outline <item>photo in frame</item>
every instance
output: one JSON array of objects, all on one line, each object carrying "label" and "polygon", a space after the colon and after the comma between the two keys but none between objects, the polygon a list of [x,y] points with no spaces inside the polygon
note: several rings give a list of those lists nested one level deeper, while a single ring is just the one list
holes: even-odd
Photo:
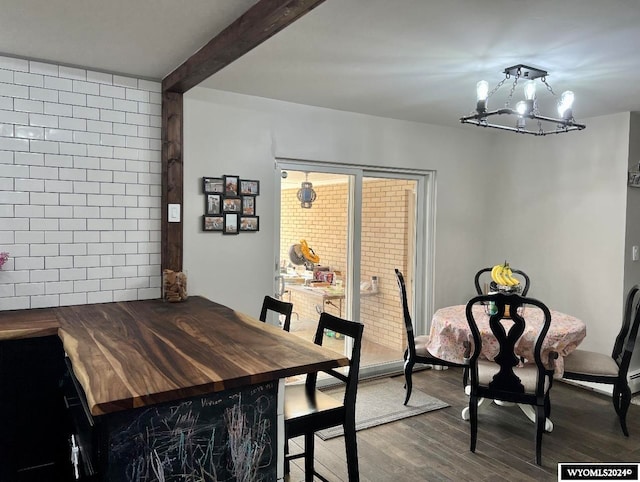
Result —
[{"label": "photo in frame", "polygon": [[242,215],[253,216],[256,214],[255,207],[255,196],[243,196],[242,199]]},{"label": "photo in frame", "polygon": [[223,176],[224,184],[224,196],[239,196],[239,176],[234,176],[226,175]]},{"label": "photo in frame", "polygon": [[224,223],[224,217],[221,215],[211,216],[203,215],[203,231],[216,231],[220,232],[223,231]]},{"label": "photo in frame", "polygon": [[239,234],[239,217],[238,213],[224,213],[224,219],[223,234]]},{"label": "photo in frame", "polygon": [[203,177],[203,192],[206,194],[213,193],[224,194],[224,183],[222,177]]},{"label": "photo in frame", "polygon": [[206,194],[205,197],[206,204],[205,209],[205,215],[217,215],[221,214],[222,204],[222,194]]},{"label": "photo in frame", "polygon": [[242,198],[238,197],[224,197],[222,208],[223,212],[233,212],[240,213],[242,210]]},{"label": "photo in frame", "polygon": [[244,179],[240,181],[240,195],[259,195],[259,180],[244,180]]},{"label": "photo in frame", "polygon": [[259,216],[240,216],[240,231],[245,231],[254,232],[259,231]]}]

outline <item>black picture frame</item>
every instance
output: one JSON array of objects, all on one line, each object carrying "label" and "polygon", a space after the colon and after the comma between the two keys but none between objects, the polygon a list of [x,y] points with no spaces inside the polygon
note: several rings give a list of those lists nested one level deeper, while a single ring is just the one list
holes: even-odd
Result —
[{"label": "black picture frame", "polygon": [[238,234],[240,230],[239,229],[239,217],[238,213],[224,213],[223,218],[224,216],[223,234],[234,235]]},{"label": "black picture frame", "polygon": [[224,216],[220,215],[216,215],[212,216],[204,215],[203,218],[203,231],[219,232],[223,232],[224,222]]},{"label": "black picture frame", "polygon": [[223,178],[219,177],[203,177],[203,192],[206,194],[224,194],[224,183]]},{"label": "black picture frame", "polygon": [[240,195],[250,195],[255,196],[260,194],[260,182],[257,180],[253,180],[241,179],[240,181],[239,192]]},{"label": "black picture frame", "polygon": [[205,215],[220,215],[222,212],[222,194],[213,194],[207,193],[209,194],[205,194]]},{"label": "black picture frame", "polygon": [[242,212],[242,197],[229,197],[225,196],[222,200],[222,213],[233,212],[238,213],[238,214]]},{"label": "black picture frame", "polygon": [[256,216],[256,201],[255,196],[242,196],[242,205],[241,214],[244,216]]},{"label": "black picture frame", "polygon": [[224,187],[224,196],[239,196],[239,176],[235,175],[223,175]]},{"label": "black picture frame", "polygon": [[259,231],[259,216],[240,216],[239,231],[248,232],[255,232]]}]

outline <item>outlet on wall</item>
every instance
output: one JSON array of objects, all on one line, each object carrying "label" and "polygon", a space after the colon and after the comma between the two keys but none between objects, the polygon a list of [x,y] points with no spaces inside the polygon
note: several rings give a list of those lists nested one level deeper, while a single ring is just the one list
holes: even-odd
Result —
[{"label": "outlet on wall", "polygon": [[636,245],[632,247],[632,261],[638,261],[640,257],[639,250],[639,246]]}]

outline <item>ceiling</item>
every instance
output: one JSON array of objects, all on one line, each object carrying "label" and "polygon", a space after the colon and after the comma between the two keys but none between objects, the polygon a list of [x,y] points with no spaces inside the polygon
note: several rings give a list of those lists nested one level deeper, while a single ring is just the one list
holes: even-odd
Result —
[{"label": "ceiling", "polygon": [[[569,88],[575,92],[574,112],[576,120],[623,111],[640,111],[640,3],[636,0],[444,0],[329,0],[204,82],[202,86],[281,100],[412,121],[459,126],[459,116],[471,113],[475,104],[475,82],[484,78],[493,87],[504,78],[503,69],[521,63],[549,71],[547,80],[557,94]],[[157,79],[163,78],[254,3],[254,0],[107,0],[23,0],[3,3],[0,19],[0,51],[7,54]],[[491,107],[501,107],[512,82],[508,81],[492,100]],[[538,91],[542,111],[547,107],[542,101],[546,93]]]}]

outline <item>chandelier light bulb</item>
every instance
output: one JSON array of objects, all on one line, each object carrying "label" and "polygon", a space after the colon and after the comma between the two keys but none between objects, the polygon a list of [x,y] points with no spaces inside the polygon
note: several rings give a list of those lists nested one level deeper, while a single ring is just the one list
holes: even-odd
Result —
[{"label": "chandelier light bulb", "polygon": [[558,104],[558,114],[565,119],[565,115],[571,111],[574,100],[574,93],[571,91],[566,91],[562,93],[560,100]]},{"label": "chandelier light bulb", "polygon": [[483,80],[477,82],[476,88],[477,96],[477,100],[480,101],[484,101],[486,100],[488,96],[489,86],[487,81]]},{"label": "chandelier light bulb", "polygon": [[536,89],[536,85],[534,80],[530,80],[525,83],[524,90],[525,98],[530,101],[534,100],[535,96]]},{"label": "chandelier light bulb", "polygon": [[528,108],[527,107],[527,102],[525,101],[521,101],[516,104],[516,110],[520,116],[523,116],[528,113],[527,112]]}]

